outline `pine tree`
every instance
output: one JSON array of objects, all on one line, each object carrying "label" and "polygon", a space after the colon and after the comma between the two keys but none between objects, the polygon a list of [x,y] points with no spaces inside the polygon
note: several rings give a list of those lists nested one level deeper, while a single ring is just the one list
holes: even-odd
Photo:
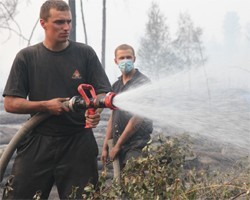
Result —
[{"label": "pine tree", "polygon": [[185,69],[189,69],[203,65],[206,60],[203,54],[204,48],[202,44],[201,38],[202,34],[202,29],[198,27],[194,27],[193,23],[188,13],[181,13],[179,17],[178,25],[177,36],[173,43],[174,52],[178,57],[175,61],[174,65],[179,69],[181,70]]},{"label": "pine tree", "polygon": [[166,20],[165,16],[161,12],[158,5],[154,2],[152,2],[151,8],[148,15],[148,21],[146,25],[146,29],[145,36],[141,38],[138,53],[138,59],[139,67],[149,74],[154,78],[158,78],[162,72],[169,70],[172,62],[171,43],[170,35],[168,26],[165,24]]}]

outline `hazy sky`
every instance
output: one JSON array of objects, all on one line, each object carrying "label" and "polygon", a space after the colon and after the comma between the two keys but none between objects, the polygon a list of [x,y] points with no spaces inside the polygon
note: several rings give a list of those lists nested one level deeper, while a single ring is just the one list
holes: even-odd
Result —
[{"label": "hazy sky", "polygon": [[[188,12],[193,20],[195,26],[200,26],[203,30],[203,41],[206,44],[212,41],[219,43],[223,41],[223,21],[227,12],[234,11],[238,14],[243,34],[246,26],[250,21],[249,11],[250,5],[250,0],[155,0],[160,6],[160,8],[167,18],[166,22],[169,26],[171,34],[175,34],[179,12]],[[148,19],[147,16],[152,0],[107,0],[107,14],[106,67],[108,75],[112,83],[119,76],[119,72],[113,61],[113,52],[116,46],[122,43],[128,43],[135,47],[136,52],[139,45],[139,40],[143,35],[145,29],[145,25]],[[102,0],[83,0],[89,45],[95,49],[100,59],[101,51]],[[6,41],[8,36],[7,32],[1,31],[0,44],[0,90],[4,87],[12,62],[17,52],[22,48],[27,47],[27,42],[21,39],[13,33],[10,39]],[[44,0],[23,0],[18,7],[19,14],[15,17],[19,24],[23,34],[28,38],[31,31],[39,15],[39,9]],[[77,41],[84,42],[83,28],[81,22],[81,18],[79,5],[79,1],[77,1],[78,20],[77,25]],[[32,41],[32,45],[43,40],[43,31],[39,24],[36,29]],[[245,64],[250,64],[249,58]]]}]

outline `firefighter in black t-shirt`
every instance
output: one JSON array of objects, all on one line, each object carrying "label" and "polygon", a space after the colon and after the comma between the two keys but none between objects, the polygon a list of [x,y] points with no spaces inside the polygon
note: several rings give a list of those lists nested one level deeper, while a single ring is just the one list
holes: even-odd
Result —
[{"label": "firefighter in black t-shirt", "polygon": [[[84,110],[79,113],[70,113],[68,108],[64,106],[63,102],[76,95],[79,95],[77,89],[80,84],[84,83],[92,85],[99,96],[111,91],[111,87],[108,79],[95,52],[90,46],[80,43],[74,42],[69,40],[69,35],[71,28],[71,22],[72,18],[70,9],[67,3],[61,0],[48,0],[43,3],[40,12],[40,23],[45,32],[45,37],[44,41],[35,45],[22,49],[16,56],[3,94],[4,98],[4,105],[7,112],[33,115],[38,112],[49,112],[51,116],[36,127],[22,143],[17,147],[17,153],[12,170],[12,178],[6,188],[13,188],[5,193],[4,199],[32,199],[37,192],[41,194],[40,199],[47,199],[53,185],[56,184],[60,199],[67,199],[72,190],[72,186],[79,187],[77,197],[80,198],[85,185],[90,182],[96,185],[98,178],[97,158],[98,148],[92,129],[100,122],[100,114],[97,110],[93,115],[86,115]],[[88,122],[92,128],[84,129],[85,122]]]}]

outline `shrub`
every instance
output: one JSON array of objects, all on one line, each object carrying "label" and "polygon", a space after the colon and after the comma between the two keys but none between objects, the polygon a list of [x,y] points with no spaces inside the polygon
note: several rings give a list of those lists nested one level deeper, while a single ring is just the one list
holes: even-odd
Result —
[{"label": "shrub", "polygon": [[[138,159],[132,159],[128,161],[121,175],[120,181],[107,179],[107,168],[104,169],[100,176],[98,189],[94,189],[93,185],[89,185],[85,187],[85,191],[82,197],[89,200],[96,199],[145,199],[149,200],[174,199],[186,199],[190,200],[203,199],[250,199],[250,194],[249,165],[245,168],[243,163],[237,163],[238,168],[234,168],[231,172],[224,173],[216,172],[207,172],[206,170],[186,169],[184,167],[186,156],[192,153],[187,143],[183,142],[188,140],[158,136],[160,137],[153,139],[143,151],[143,155]],[[70,199],[74,199],[74,194],[72,194]]]}]

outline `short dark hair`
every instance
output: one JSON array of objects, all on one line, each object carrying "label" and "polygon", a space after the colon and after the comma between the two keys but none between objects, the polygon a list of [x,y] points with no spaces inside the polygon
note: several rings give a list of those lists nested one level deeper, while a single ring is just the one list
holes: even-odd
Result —
[{"label": "short dark hair", "polygon": [[122,44],[120,45],[116,48],[114,54],[115,52],[115,57],[118,50],[124,50],[131,49],[134,57],[135,55],[135,53],[133,47],[127,44]]},{"label": "short dark hair", "polygon": [[59,11],[70,11],[70,7],[69,6],[65,1],[61,0],[49,0],[45,1],[41,7],[40,12],[40,19],[44,19],[43,20],[47,21],[47,20],[50,16],[50,9],[55,9]]}]

